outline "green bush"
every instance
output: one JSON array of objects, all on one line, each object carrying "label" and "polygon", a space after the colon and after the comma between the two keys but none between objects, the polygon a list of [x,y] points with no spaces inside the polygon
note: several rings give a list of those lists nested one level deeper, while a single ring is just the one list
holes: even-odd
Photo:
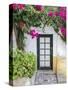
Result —
[{"label": "green bush", "polygon": [[31,78],[34,73],[34,72],[36,68],[36,57],[32,52],[26,53],[28,52],[21,52],[23,51],[16,49],[18,50],[14,50],[12,51],[14,52],[10,51],[10,55],[8,56],[10,56],[9,67],[9,77],[11,80],[15,80],[15,79],[23,77],[27,77]]}]

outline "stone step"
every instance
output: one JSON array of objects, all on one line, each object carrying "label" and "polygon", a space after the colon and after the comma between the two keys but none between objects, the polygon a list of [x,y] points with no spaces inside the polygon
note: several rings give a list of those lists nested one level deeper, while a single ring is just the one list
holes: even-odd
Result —
[{"label": "stone step", "polygon": [[55,75],[53,71],[49,70],[50,71],[46,70],[40,70],[36,73],[35,80],[34,84],[37,85],[47,84],[51,84],[54,83],[52,84],[57,83],[56,75]]}]

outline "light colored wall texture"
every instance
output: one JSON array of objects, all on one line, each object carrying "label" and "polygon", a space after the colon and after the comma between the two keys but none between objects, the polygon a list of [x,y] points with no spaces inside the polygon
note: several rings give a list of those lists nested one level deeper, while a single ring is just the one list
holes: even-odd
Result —
[{"label": "light colored wall texture", "polygon": [[[59,73],[57,74],[62,74],[66,76],[66,45],[65,44],[60,37],[60,36],[57,35],[57,34],[52,27],[47,27],[46,25],[45,29],[45,33],[41,32],[41,29],[39,28],[38,27],[39,33],[43,34],[47,33],[45,34],[53,34],[53,71]],[[27,41],[25,42],[26,44],[25,49],[27,52],[31,52],[29,51],[33,52],[37,57],[37,38],[32,39],[30,35],[25,34],[25,36],[28,38],[24,41]],[[16,41],[14,31],[13,34],[13,44],[14,48],[18,46],[16,46]]]},{"label": "light colored wall texture", "polygon": [[[53,70],[55,73],[62,74],[66,76],[66,46],[64,42],[62,40],[60,36],[58,36],[58,35],[54,30],[52,27],[47,27],[46,25],[45,30],[45,32],[44,33],[40,31],[42,30],[39,28],[38,27],[39,33],[44,34],[53,34]],[[26,45],[25,50],[29,52],[31,51],[32,52],[37,56],[37,38],[32,39],[31,36],[26,34],[25,36],[27,37],[26,41]]]},{"label": "light colored wall texture", "polygon": [[[53,34],[53,56],[55,56],[59,55],[65,57],[66,53],[66,46],[64,42],[62,41],[61,37],[57,35],[57,34],[52,27],[47,27],[46,25],[45,30],[45,32],[44,33],[40,31],[42,31],[39,27],[38,29],[39,33],[44,34]],[[29,52],[30,51],[34,53],[36,56],[37,54],[37,39],[36,36],[33,40],[31,37],[31,36],[26,34],[25,36],[28,38],[25,40],[26,42],[25,50]]]}]

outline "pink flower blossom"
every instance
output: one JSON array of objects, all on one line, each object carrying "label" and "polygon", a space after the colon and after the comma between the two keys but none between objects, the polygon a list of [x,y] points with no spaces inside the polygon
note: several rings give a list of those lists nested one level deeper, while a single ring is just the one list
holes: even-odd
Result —
[{"label": "pink flower blossom", "polygon": [[60,29],[63,36],[66,37],[66,28],[62,27]]},{"label": "pink flower blossom", "polygon": [[22,8],[22,11],[25,7],[25,5],[23,4],[19,4],[18,3],[17,8],[21,10]]},{"label": "pink flower blossom", "polygon": [[53,16],[53,12],[51,10],[48,14],[48,16],[52,17]]},{"label": "pink flower blossom", "polygon": [[66,11],[66,7],[60,7],[60,11]]},{"label": "pink flower blossom", "polygon": [[39,34],[38,33],[36,27],[31,27],[30,31],[31,30],[28,34],[30,34],[32,36],[32,40],[34,37],[38,37]]},{"label": "pink flower blossom", "polygon": [[21,9],[23,10],[25,7],[25,5],[23,4],[12,4],[11,3],[10,8],[14,10],[18,9],[22,10]]},{"label": "pink flower blossom", "polygon": [[66,20],[66,15],[64,11],[60,11],[59,16],[60,16],[62,20]]},{"label": "pink flower blossom", "polygon": [[44,11],[44,7],[40,5],[37,5],[35,6],[36,10],[40,11]]},{"label": "pink flower blossom", "polygon": [[59,13],[59,17],[60,16],[62,20],[66,20],[66,8],[62,8],[61,6]]},{"label": "pink flower blossom", "polygon": [[60,14],[58,12],[54,12],[54,16],[58,16]]},{"label": "pink flower blossom", "polygon": [[15,4],[11,4],[10,7],[11,9],[16,10],[17,8],[17,4],[13,3]]}]

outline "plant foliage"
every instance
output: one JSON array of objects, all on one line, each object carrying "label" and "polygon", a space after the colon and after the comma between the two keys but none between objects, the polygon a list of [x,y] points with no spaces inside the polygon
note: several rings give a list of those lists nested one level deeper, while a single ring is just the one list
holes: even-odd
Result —
[{"label": "plant foliage", "polygon": [[18,78],[27,77],[31,78],[34,73],[34,72],[36,68],[36,58],[34,54],[30,52],[31,53],[22,52],[22,51],[17,49],[17,50],[12,51],[14,52],[10,51],[10,61],[11,63],[12,61],[12,65],[10,62],[9,68],[9,74],[10,80],[14,80]]},{"label": "plant foliage", "polygon": [[[26,27],[28,28],[27,32],[29,32],[29,29],[31,26],[36,27],[40,27],[44,28],[46,26],[44,25],[52,26],[57,34],[59,34],[64,41],[66,41],[66,33],[65,35],[66,31],[66,7],[56,7],[48,6],[34,5],[29,5],[17,4],[14,4],[10,5],[11,10],[13,5],[13,17],[14,23],[19,23],[17,22],[21,21],[25,22]],[[60,32],[62,33],[59,33]]]}]

